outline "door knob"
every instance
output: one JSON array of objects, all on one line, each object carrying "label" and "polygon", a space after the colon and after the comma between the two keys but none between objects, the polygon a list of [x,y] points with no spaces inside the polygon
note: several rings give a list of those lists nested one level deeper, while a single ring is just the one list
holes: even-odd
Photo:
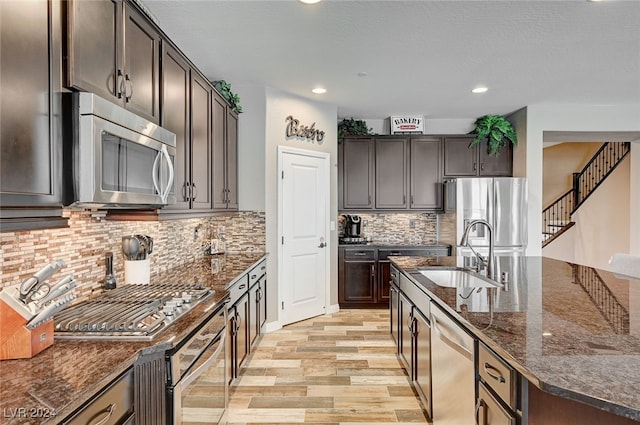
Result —
[{"label": "door knob", "polygon": [[320,248],[324,248],[327,244],[325,242],[321,242],[318,247]]}]

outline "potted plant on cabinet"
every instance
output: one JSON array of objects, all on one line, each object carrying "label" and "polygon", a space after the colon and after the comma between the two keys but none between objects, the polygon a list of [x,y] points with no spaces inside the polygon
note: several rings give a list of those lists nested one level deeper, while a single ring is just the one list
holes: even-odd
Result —
[{"label": "potted plant on cabinet", "polygon": [[360,135],[368,135],[372,134],[372,129],[367,127],[365,120],[356,120],[353,118],[344,118],[338,124],[338,139],[342,139],[347,136]]},{"label": "potted plant on cabinet", "polygon": [[506,120],[503,115],[486,115],[479,118],[475,121],[476,128],[468,134],[475,134],[476,136],[469,145],[470,148],[475,146],[485,139],[487,140],[487,154],[495,156],[499,156],[501,149],[510,141],[515,147],[517,144],[517,136],[510,122]]},{"label": "potted plant on cabinet", "polygon": [[223,80],[219,80],[213,82],[214,87],[227,102],[231,105],[232,109],[238,113],[242,113],[242,108],[240,104],[239,96],[231,91],[231,84]]}]

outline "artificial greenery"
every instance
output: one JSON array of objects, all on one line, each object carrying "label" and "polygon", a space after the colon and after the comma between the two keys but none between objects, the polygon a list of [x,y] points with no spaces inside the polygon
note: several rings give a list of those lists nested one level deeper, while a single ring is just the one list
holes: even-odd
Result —
[{"label": "artificial greenery", "polygon": [[223,80],[213,81],[213,84],[216,89],[231,106],[237,113],[242,113],[242,108],[240,102],[239,96],[231,91],[231,84]]},{"label": "artificial greenery", "polygon": [[517,136],[511,124],[501,115],[486,115],[479,118],[475,121],[476,128],[468,134],[475,134],[476,136],[468,147],[472,147],[487,139],[487,154],[495,156],[499,156],[500,151],[506,144],[509,140],[514,146],[517,145]]},{"label": "artificial greenery", "polygon": [[368,128],[364,120],[356,120],[353,118],[344,118],[338,124],[338,138],[341,139],[346,136],[357,135],[367,135],[372,134],[372,128]]}]

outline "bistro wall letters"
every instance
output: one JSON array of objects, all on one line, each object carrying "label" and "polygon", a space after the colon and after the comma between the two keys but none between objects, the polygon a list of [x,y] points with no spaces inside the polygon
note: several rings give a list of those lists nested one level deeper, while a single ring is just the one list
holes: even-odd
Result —
[{"label": "bistro wall letters", "polygon": [[294,137],[305,138],[312,142],[316,140],[320,146],[322,144],[325,135],[325,131],[315,129],[315,122],[309,127],[300,124],[299,120],[290,115],[285,119],[288,123],[286,127],[286,137],[289,138]]}]

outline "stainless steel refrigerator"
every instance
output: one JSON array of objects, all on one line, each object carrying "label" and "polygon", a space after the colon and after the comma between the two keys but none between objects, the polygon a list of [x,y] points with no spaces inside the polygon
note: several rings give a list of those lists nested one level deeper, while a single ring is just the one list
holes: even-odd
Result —
[{"label": "stainless steel refrigerator", "polygon": [[[527,244],[527,211],[528,187],[526,178],[459,178],[445,182],[446,197],[445,204],[445,211],[456,213],[456,244],[459,244],[466,225],[471,221],[477,219],[483,219],[489,222],[494,230],[494,247],[496,255],[513,254],[524,254]],[[469,234],[468,242],[480,253],[488,253],[489,241],[488,231],[485,226],[476,225]],[[470,252],[467,248],[457,246],[457,253],[464,255]]]}]

